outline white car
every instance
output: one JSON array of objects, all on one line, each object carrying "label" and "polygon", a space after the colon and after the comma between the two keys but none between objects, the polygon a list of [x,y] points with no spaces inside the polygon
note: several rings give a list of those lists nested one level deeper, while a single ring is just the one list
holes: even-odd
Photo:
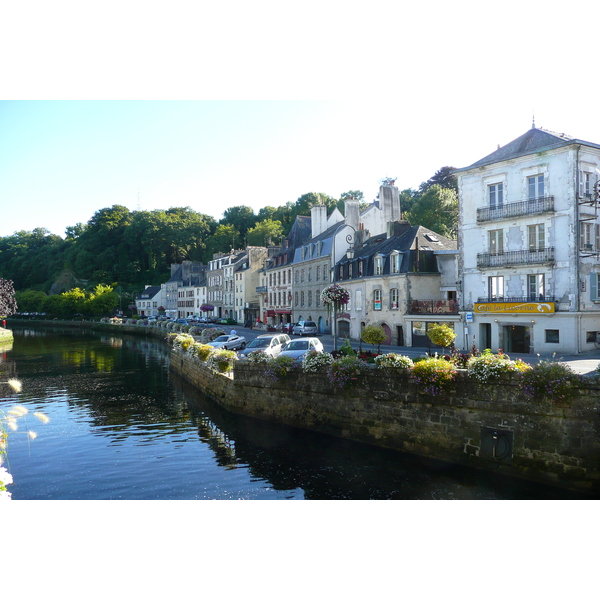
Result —
[{"label": "white car", "polygon": [[207,345],[217,348],[221,348],[229,350],[244,350],[246,347],[246,338],[236,335],[220,335]]},{"label": "white car", "polygon": [[318,328],[315,322],[311,321],[300,321],[293,326],[293,334],[302,336],[309,335],[316,335],[318,332]]},{"label": "white car", "polygon": [[279,356],[288,356],[300,362],[308,352],[313,351],[320,353],[325,352],[322,343],[318,338],[312,337],[308,337],[289,341],[284,347]]},{"label": "white car", "polygon": [[240,358],[247,358],[248,354],[254,351],[264,352],[274,358],[280,355],[281,349],[291,340],[288,334],[264,334],[257,337],[249,343],[245,350],[241,351],[239,354]]}]

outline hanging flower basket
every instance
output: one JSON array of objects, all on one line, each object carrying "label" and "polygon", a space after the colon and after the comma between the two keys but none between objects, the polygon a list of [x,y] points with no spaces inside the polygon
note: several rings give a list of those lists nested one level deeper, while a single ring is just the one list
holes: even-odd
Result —
[{"label": "hanging flower basket", "polygon": [[326,305],[337,307],[348,304],[350,297],[349,291],[345,288],[336,284],[333,284],[322,290],[321,295],[321,302]]},{"label": "hanging flower basket", "polygon": [[214,310],[214,306],[210,304],[202,304],[200,308],[200,311],[203,312],[211,312]]}]

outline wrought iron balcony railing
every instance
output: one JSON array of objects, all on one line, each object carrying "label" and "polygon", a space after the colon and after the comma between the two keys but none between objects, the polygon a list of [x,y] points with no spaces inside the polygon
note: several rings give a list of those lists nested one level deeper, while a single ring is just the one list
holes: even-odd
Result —
[{"label": "wrought iron balcony railing", "polygon": [[409,303],[409,314],[417,315],[424,314],[458,314],[459,308],[458,302],[455,300],[411,300]]},{"label": "wrought iron balcony railing", "polygon": [[513,251],[501,253],[477,253],[477,268],[488,268],[509,266],[518,265],[545,264],[554,262],[554,246],[537,250],[531,250]]},{"label": "wrought iron balcony railing", "polygon": [[520,216],[550,212],[554,211],[554,196],[545,196],[529,200],[509,203],[494,207],[477,208],[477,222],[482,222],[489,221],[512,218]]},{"label": "wrought iron balcony railing", "polygon": [[486,304],[493,303],[517,303],[540,302],[556,302],[555,297],[553,296],[538,294],[532,294],[528,296],[516,297],[509,296],[491,297],[482,297],[478,298],[477,303],[482,303]]}]

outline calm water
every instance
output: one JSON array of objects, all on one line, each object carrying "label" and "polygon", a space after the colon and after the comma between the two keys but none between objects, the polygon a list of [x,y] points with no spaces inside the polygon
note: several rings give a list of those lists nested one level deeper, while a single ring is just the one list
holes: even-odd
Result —
[{"label": "calm water", "polygon": [[5,354],[1,367],[4,375],[18,376],[24,387],[19,395],[0,400],[0,409],[18,403],[26,406],[30,413],[41,410],[52,419],[45,425],[28,415],[26,425],[38,433],[38,438],[29,443],[24,433],[10,435],[9,461],[15,484],[10,487],[14,499],[239,499],[290,500],[317,499],[553,499],[582,497],[574,494],[410,456],[227,413],[168,371],[168,349],[159,341],[135,337],[114,337],[86,332],[16,328],[13,349]]}]

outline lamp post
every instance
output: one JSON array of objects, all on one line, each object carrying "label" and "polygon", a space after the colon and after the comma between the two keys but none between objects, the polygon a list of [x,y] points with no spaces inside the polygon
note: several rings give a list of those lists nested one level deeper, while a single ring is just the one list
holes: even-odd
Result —
[{"label": "lamp post", "polygon": [[[353,248],[356,238],[356,229],[352,226],[344,222],[336,229],[333,235],[332,252],[331,260],[332,262],[331,275],[330,279],[333,286],[335,283],[335,277],[336,255],[335,251],[336,241],[336,237],[339,231],[345,227],[351,228],[352,233],[348,233],[345,238],[348,245],[346,252],[349,259],[353,257]],[[333,307],[332,332],[333,337],[334,351],[337,351],[337,313],[340,303],[336,301],[331,303]]]}]

